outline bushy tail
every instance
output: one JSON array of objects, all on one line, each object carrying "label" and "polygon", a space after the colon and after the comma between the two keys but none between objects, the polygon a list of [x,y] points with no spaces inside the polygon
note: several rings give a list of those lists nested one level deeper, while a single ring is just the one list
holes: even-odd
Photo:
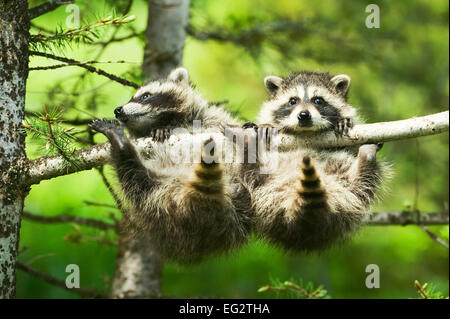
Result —
[{"label": "bushy tail", "polygon": [[322,188],[320,179],[315,168],[311,162],[310,156],[304,156],[302,161],[300,183],[298,193],[303,202],[303,206],[307,208],[320,208],[325,207],[326,203],[326,195],[324,189]]},{"label": "bushy tail", "polygon": [[218,157],[217,154],[214,154],[216,147],[214,140],[211,138],[204,142],[202,152],[202,157],[201,162],[195,167],[194,171],[194,175],[193,179],[189,183],[192,188],[201,193],[208,194],[223,194],[223,184],[222,179],[223,173],[223,169],[221,165],[218,161]]}]

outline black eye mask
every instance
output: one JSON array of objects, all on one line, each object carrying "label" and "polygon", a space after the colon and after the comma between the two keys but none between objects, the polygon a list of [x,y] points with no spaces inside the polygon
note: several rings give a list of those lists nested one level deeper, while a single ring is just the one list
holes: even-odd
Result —
[{"label": "black eye mask", "polygon": [[278,121],[283,118],[284,118],[288,117],[291,113],[294,106],[288,103],[287,103],[278,108],[279,109],[274,110],[273,115],[275,120]]},{"label": "black eye mask", "polygon": [[142,101],[141,96],[134,98],[131,99],[130,102],[140,103],[144,105],[151,105],[157,108],[174,108],[178,106],[181,102],[174,94],[168,93],[159,93],[151,95]]}]

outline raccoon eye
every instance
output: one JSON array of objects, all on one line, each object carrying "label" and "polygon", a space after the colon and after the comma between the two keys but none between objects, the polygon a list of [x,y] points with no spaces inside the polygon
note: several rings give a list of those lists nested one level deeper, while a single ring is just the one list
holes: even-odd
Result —
[{"label": "raccoon eye", "polygon": [[149,99],[151,96],[151,94],[149,93],[145,93],[141,95],[140,99],[141,101],[145,101]]},{"label": "raccoon eye", "polygon": [[294,97],[290,99],[289,102],[290,105],[296,105],[299,101],[299,99],[295,97]]},{"label": "raccoon eye", "polygon": [[321,105],[325,104],[325,100],[321,97],[313,97],[312,100],[313,103],[317,105]]}]

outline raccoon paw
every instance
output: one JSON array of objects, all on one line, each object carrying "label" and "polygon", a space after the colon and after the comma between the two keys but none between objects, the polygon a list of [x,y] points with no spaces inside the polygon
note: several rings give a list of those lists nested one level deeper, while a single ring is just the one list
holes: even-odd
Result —
[{"label": "raccoon paw", "polygon": [[335,126],[335,132],[336,134],[341,136],[344,135],[348,135],[349,130],[353,127],[353,122],[351,118],[345,118],[338,121]]},{"label": "raccoon paw", "polygon": [[258,140],[260,140],[263,138],[265,138],[266,142],[266,144],[270,144],[273,137],[277,135],[279,129],[269,124],[260,124],[262,125],[258,125],[256,129],[258,134]]},{"label": "raccoon paw", "polygon": [[363,144],[365,145],[360,146],[358,155],[360,158],[361,159],[368,161],[375,161],[376,159],[376,153],[377,153],[379,149],[379,145],[377,144]]},{"label": "raccoon paw", "polygon": [[247,129],[252,128],[256,129],[259,126],[256,123],[252,122],[246,122],[242,127],[243,129]]},{"label": "raccoon paw", "polygon": [[381,150],[383,148],[384,144],[385,143],[380,143],[376,144],[377,146],[377,152]]},{"label": "raccoon paw", "polygon": [[171,129],[169,128],[155,128],[157,129],[152,129],[150,132],[150,137],[151,137],[156,141],[161,143],[169,139],[171,135]]},{"label": "raccoon paw", "polygon": [[89,127],[93,130],[106,135],[109,133],[118,133],[119,135],[123,135],[123,128],[117,120],[109,120],[104,118],[100,120],[95,120],[90,123]]}]

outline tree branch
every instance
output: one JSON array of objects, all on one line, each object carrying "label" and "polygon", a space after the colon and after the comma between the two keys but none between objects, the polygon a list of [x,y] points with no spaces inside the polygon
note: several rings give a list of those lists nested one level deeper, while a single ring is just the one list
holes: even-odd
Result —
[{"label": "tree branch", "polygon": [[52,11],[56,9],[62,5],[74,3],[76,1],[72,0],[52,0],[35,7],[32,8],[28,10],[29,17],[30,21],[40,16]]},{"label": "tree branch", "polygon": [[424,225],[422,224],[418,226],[423,229],[432,240],[438,243],[448,249],[449,249],[449,246],[447,242],[446,242],[431,231]]},{"label": "tree branch", "polygon": [[73,223],[87,226],[97,228],[102,230],[106,230],[115,229],[116,225],[104,222],[99,220],[74,216],[63,214],[55,216],[43,216],[31,213],[24,211],[22,215],[23,218],[36,222],[53,224],[54,223]]},{"label": "tree branch", "polygon": [[[379,143],[396,140],[412,138],[423,136],[432,135],[448,131],[449,127],[449,112],[445,111],[440,113],[398,121],[356,125],[349,134],[350,136],[337,137],[333,132],[324,133],[309,141],[307,144],[322,147],[335,147],[357,145],[368,143]],[[77,171],[88,170],[105,164],[110,162],[110,147],[109,143],[105,143],[81,149],[75,152],[79,159],[78,165],[78,169],[72,166],[66,167],[63,157],[57,156],[43,157],[26,162],[23,167],[22,184],[27,185],[37,184],[43,180],[47,180],[59,176],[70,174]],[[136,146],[141,149],[150,148],[157,143],[151,138],[141,138],[135,141]],[[192,138],[188,133],[183,135],[173,136],[168,140],[173,145],[178,146]],[[291,143],[294,141],[282,136],[281,143]],[[299,139],[294,139],[297,144]],[[200,134],[206,136],[211,134]],[[215,142],[219,143],[222,141],[218,140]]]},{"label": "tree branch", "polygon": [[94,289],[78,288],[68,288],[64,280],[61,280],[50,275],[40,272],[29,266],[19,262],[17,262],[17,269],[19,269],[54,286],[60,287],[68,291],[79,295],[83,297],[98,298],[107,298],[104,294]]},{"label": "tree branch", "polygon": [[282,145],[292,143],[309,146],[320,147],[342,147],[366,144],[374,144],[419,137],[438,134],[449,130],[449,111],[442,112],[420,117],[415,117],[404,120],[357,125],[349,132],[348,136],[336,137],[334,133],[326,132],[318,135],[313,139],[304,139],[287,137],[283,136],[281,140]]},{"label": "tree branch", "polygon": [[449,212],[427,213],[423,213],[417,214],[417,212],[405,211],[391,211],[389,212],[380,212],[368,214],[366,220],[366,225],[375,226],[399,225],[404,226],[413,224],[416,225],[449,225]]},{"label": "tree branch", "polygon": [[132,87],[137,89],[141,86],[135,83],[106,72],[102,70],[89,65],[84,64],[81,62],[71,59],[57,56],[52,54],[35,51],[30,51],[30,55],[39,56],[44,57],[62,62],[83,68],[89,71],[106,77],[110,79],[123,85]]},{"label": "tree branch", "polygon": [[76,66],[83,66],[93,64],[137,64],[137,62],[125,61],[121,60],[119,61],[91,61],[83,62],[68,64],[60,64],[47,66],[39,67],[31,67],[30,66],[29,71],[43,70],[52,70],[61,68],[65,67]]},{"label": "tree branch", "polygon": [[253,27],[238,32],[232,33],[228,31],[219,29],[206,32],[199,32],[191,25],[186,28],[187,34],[199,41],[204,41],[213,40],[223,42],[230,42],[239,45],[248,46],[260,42],[268,37],[269,34],[286,31],[301,33],[308,31],[304,23],[296,21],[274,21],[272,22],[262,23]]},{"label": "tree branch", "polygon": [[119,197],[116,193],[114,189],[106,177],[105,173],[104,172],[104,166],[101,166],[97,168],[98,171],[101,176],[103,182],[107,188],[114,200],[117,206],[117,210],[118,208],[122,213],[126,213],[126,212],[123,206],[122,202]]}]

